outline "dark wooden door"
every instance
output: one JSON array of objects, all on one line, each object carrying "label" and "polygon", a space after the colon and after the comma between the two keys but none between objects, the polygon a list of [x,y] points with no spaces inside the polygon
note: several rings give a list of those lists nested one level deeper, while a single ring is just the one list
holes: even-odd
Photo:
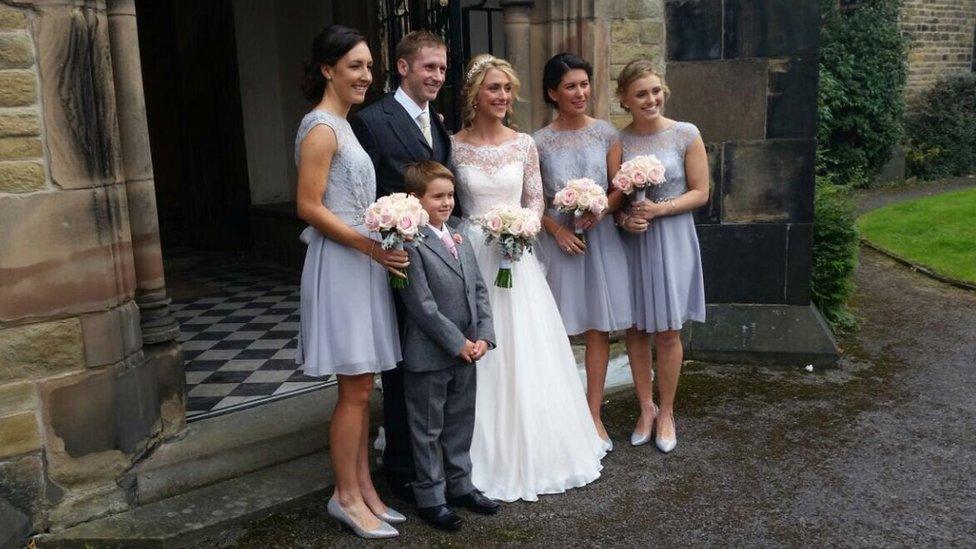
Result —
[{"label": "dark wooden door", "polygon": [[232,4],[231,0],[136,0],[139,41],[161,234],[164,248],[225,249],[241,250],[247,245],[247,213],[249,194]]}]

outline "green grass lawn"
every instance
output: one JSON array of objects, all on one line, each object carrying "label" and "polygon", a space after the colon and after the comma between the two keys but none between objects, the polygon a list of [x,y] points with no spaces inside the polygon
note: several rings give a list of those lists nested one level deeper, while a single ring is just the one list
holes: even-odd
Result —
[{"label": "green grass lawn", "polygon": [[862,236],[875,245],[913,262],[925,266],[942,275],[976,284],[976,188],[959,191],[894,204],[865,214],[856,221]]}]

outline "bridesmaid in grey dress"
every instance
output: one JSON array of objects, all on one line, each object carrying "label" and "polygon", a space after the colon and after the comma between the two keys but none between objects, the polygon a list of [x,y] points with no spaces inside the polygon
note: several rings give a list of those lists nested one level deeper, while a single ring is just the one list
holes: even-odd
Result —
[{"label": "bridesmaid in grey dress", "polygon": [[[679,331],[687,320],[704,322],[705,306],[701,259],[692,211],[708,202],[709,186],[708,162],[703,142],[695,125],[666,118],[662,111],[670,92],[650,61],[638,60],[628,64],[620,73],[617,92],[622,106],[630,112],[633,120],[621,133],[609,156],[611,178],[623,162],[638,155],[655,154],[664,165],[666,182],[659,186],[649,186],[647,200],[629,204],[617,217],[618,223],[631,234],[625,237],[633,293],[634,327],[628,331],[627,348],[642,409],[631,441],[634,446],[650,441],[652,429],[656,430],[655,443],[662,452],[670,452],[676,444],[673,408],[683,354]],[[657,351],[660,409],[653,405],[651,385],[651,354],[647,334],[652,334]]]},{"label": "bridesmaid in grey dress", "polygon": [[[626,257],[620,235],[613,224],[613,219],[588,213],[578,221],[586,231],[586,243],[576,237],[573,216],[548,207],[542,219],[545,231],[540,238],[540,251],[547,268],[546,276],[568,334],[572,335],[585,334],[586,349],[585,354],[587,402],[596,427],[608,450],[612,450],[612,444],[601,420],[600,411],[609,358],[609,332],[629,328],[632,324],[631,300]],[[558,118],[533,135],[539,153],[543,183],[547,204],[552,204],[553,197],[569,180],[586,177],[607,188],[607,152],[617,138],[617,130],[607,122],[587,116],[591,88],[592,66],[581,57],[561,52],[549,60],[544,69],[544,101],[558,111]]]},{"label": "bridesmaid in grey dress", "polygon": [[307,376],[337,375],[339,396],[330,423],[330,454],[337,488],[328,503],[329,514],[364,538],[394,537],[399,533],[389,524],[404,521],[404,516],[386,506],[375,491],[370,476],[367,445],[369,414],[368,404],[375,373],[395,367],[401,354],[391,290],[387,280],[387,271],[401,275],[408,263],[405,251],[385,251],[377,244],[378,235],[368,233],[362,225],[362,214],[375,195],[375,177],[372,164],[345,118],[352,104],[362,103],[371,80],[372,59],[363,35],[352,29],[336,25],[326,28],[313,41],[311,61],[306,63],[303,90],[308,100],[318,103],[303,119],[296,137],[295,154],[298,167],[297,213],[309,226],[300,237],[308,245],[301,280],[301,327],[296,361]]}]

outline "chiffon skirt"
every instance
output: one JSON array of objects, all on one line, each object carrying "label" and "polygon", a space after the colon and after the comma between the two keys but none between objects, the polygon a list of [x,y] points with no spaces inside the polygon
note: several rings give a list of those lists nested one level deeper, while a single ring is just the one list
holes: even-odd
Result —
[{"label": "chiffon skirt", "polygon": [[492,499],[507,501],[536,501],[541,494],[561,493],[568,489],[585,485],[599,477],[602,467],[600,461],[605,452],[590,415],[570,344],[540,264],[535,256],[528,253],[512,265],[513,287],[506,289],[494,285],[500,259],[497,242],[486,246],[480,229],[467,224],[463,233],[473,247],[491,299],[497,347],[478,362],[475,424],[471,449],[473,484]]},{"label": "chiffon skirt", "polygon": [[[387,278],[387,271],[364,254],[329,239],[310,226],[302,234],[302,240],[308,244],[301,278],[300,303],[300,327],[296,360],[305,375],[316,377],[335,374],[352,375],[378,372],[394,368],[401,359],[400,343],[392,293]],[[377,239],[378,235],[371,235],[360,225],[352,227],[365,236]]]},{"label": "chiffon skirt", "polygon": [[[585,233],[587,247],[585,253],[581,255],[567,253],[558,247],[557,241],[544,230],[539,239],[540,257],[546,266],[546,277],[568,334],[575,335],[591,330],[607,332],[629,328],[632,324],[632,302],[627,258],[620,235],[614,225],[612,217],[606,217]],[[548,215],[560,222],[570,231],[574,231],[572,216],[550,209]]]},{"label": "chiffon skirt", "polygon": [[637,328],[649,333],[681,329],[686,320],[705,322],[705,301],[701,258],[699,244],[692,214],[688,212],[679,215],[655,218],[644,233],[637,235],[630,234],[624,235],[625,245],[628,255],[633,298],[634,324]]}]

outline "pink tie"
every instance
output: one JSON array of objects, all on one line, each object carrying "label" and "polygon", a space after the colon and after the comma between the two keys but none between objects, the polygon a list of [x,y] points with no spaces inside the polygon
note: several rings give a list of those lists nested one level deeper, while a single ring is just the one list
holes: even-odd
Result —
[{"label": "pink tie", "polygon": [[447,232],[443,232],[440,237],[445,246],[454,258],[458,260],[458,254],[457,250],[456,245],[452,237]]}]

